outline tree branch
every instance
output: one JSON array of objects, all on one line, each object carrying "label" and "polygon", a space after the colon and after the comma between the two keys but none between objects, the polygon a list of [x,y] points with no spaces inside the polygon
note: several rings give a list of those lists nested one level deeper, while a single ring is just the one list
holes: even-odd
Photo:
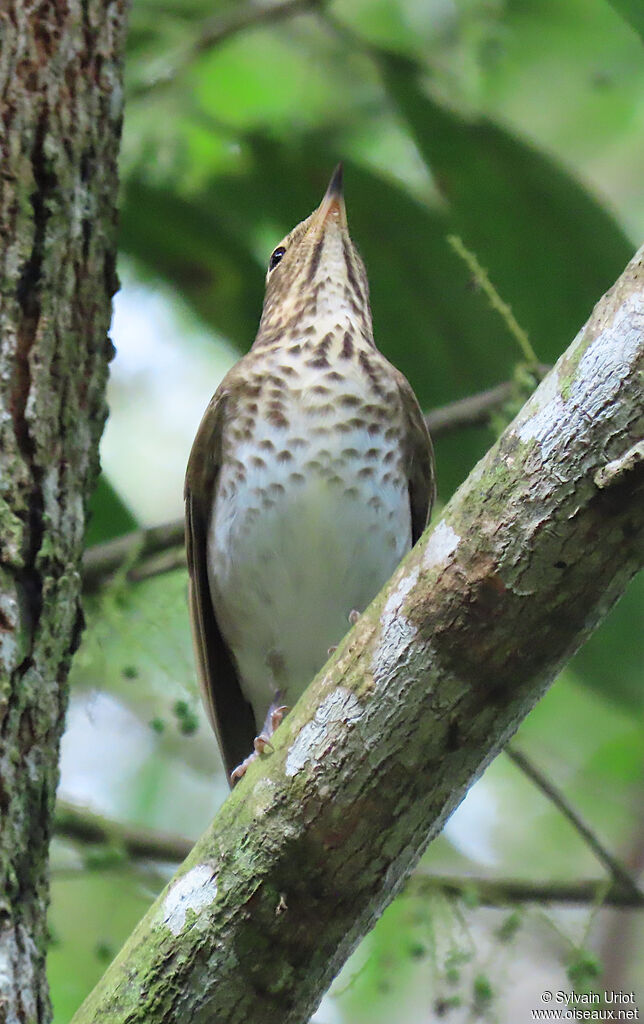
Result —
[{"label": "tree branch", "polygon": [[[128,581],[136,581],[146,577],[142,574],[144,570],[145,560],[153,556],[152,565],[157,566],[156,556],[167,553],[170,549],[184,546],[184,523],[182,519],[162,525],[128,533],[117,538],[94,546],[86,550],[83,560],[83,588],[85,593],[91,593],[97,590],[119,570],[125,569]],[[185,566],[185,555],[183,549],[179,554],[176,567]]]},{"label": "tree branch", "polygon": [[446,507],[442,519],[426,533],[350,632],[274,735],[274,753],[254,763],[74,1018],[74,1023],[144,1019],[150,1024],[198,1019],[235,1024],[260,1019],[267,1024],[305,1022],[344,961],[398,891],[429,842],[570,657],[602,619],[643,561],[644,482],[637,466],[614,487],[599,490],[593,479],[600,467],[629,450],[644,427],[639,372],[644,354],[644,248],[601,302],[566,353]]},{"label": "tree branch", "polygon": [[644,900],[644,896],[634,880],[624,866],[606,849],[592,830],[583,820],[561,792],[552,782],[524,753],[510,744],[504,751],[512,761],[542,792],[557,808],[583,839],[601,863],[606,867],[613,879],[615,884],[634,900]]},{"label": "tree branch", "polygon": [[[131,532],[113,540],[96,545],[86,550],[83,562],[83,585],[85,593],[95,593],[118,571],[124,571],[127,582],[138,582],[151,577],[185,567],[183,518],[158,526]],[[425,415],[425,420],[434,439],[467,427],[487,424],[492,414],[501,409],[518,394],[516,381],[506,381],[490,389],[434,409]],[[536,371],[543,377],[551,368],[540,363]]]},{"label": "tree branch", "polygon": [[[517,381],[511,380],[502,383],[490,389],[434,409],[425,414],[425,420],[433,438],[441,437],[467,427],[484,425],[488,424],[492,415],[517,396]],[[549,372],[550,367],[544,364],[537,364],[536,371],[541,379]]]},{"label": "tree branch", "polygon": [[[518,880],[514,879],[446,876],[415,872],[405,884],[404,893],[413,897],[423,898],[436,891],[455,897],[472,896],[476,902],[486,906],[502,906],[512,903],[556,903],[603,904],[625,908],[644,908],[644,895],[637,891],[627,892],[622,885],[607,883],[601,880],[574,882]],[[58,837],[76,842],[96,844],[121,850],[131,859],[167,863],[180,862],[188,856],[194,843],[186,838],[152,830],[128,825],[105,818],[85,808],[58,801],[53,830]]]},{"label": "tree branch", "polygon": [[116,822],[87,809],[59,800],[57,803],[54,822],[54,831],[59,837],[78,842],[118,847],[132,859],[146,859],[165,862],[182,862],[195,844],[184,837]]},{"label": "tree branch", "polygon": [[236,35],[253,27],[264,24],[277,23],[301,13],[320,8],[325,0],[279,0],[279,2],[258,4],[254,2],[231,8],[223,14],[215,16],[205,21],[199,34],[176,61],[149,81],[137,85],[129,91],[129,98],[140,98],[161,87],[169,85],[181,75],[200,54],[217,46]]},{"label": "tree branch", "polygon": [[548,904],[552,903],[618,907],[622,909],[644,909],[644,895],[628,892],[620,885],[608,883],[602,880],[586,880],[571,882],[551,881],[539,882],[501,878],[477,878],[427,875],[416,871],[405,884],[404,893],[417,898],[428,897],[437,891],[456,898],[469,897],[480,906],[495,907],[528,903]]}]

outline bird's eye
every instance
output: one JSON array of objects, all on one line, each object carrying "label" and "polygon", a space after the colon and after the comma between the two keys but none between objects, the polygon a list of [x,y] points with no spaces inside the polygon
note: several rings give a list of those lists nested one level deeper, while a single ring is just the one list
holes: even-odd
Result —
[{"label": "bird's eye", "polygon": [[286,251],[283,246],[280,246],[275,249],[271,255],[269,262],[269,271],[272,271],[276,267],[283,257]]}]

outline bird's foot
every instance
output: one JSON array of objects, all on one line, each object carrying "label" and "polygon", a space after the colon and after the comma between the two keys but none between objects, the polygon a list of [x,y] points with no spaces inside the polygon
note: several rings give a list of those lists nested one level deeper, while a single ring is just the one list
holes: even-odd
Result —
[{"label": "bird's foot", "polygon": [[244,776],[250,764],[259,756],[265,753],[267,749],[272,752],[273,748],[271,737],[282,721],[289,709],[288,706],[280,704],[280,695],[278,691],[268,710],[262,730],[259,735],[255,737],[253,744],[254,750],[231,772],[230,780],[233,785]]},{"label": "bird's foot", "polygon": [[[230,774],[230,781],[233,786],[244,776],[249,766],[258,756],[258,752],[256,748],[252,753],[247,756]],[[255,744],[259,738],[258,736],[255,741]]]},{"label": "bird's foot", "polygon": [[[270,736],[276,730],[281,723],[283,719],[290,709],[285,705],[276,706],[272,705],[268,712],[267,721],[270,721]],[[266,728],[266,722],[265,724],[265,730]]]}]

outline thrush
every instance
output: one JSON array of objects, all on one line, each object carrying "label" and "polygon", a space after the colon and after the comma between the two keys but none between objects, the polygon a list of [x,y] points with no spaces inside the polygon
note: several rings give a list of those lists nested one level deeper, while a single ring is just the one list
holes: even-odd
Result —
[{"label": "thrush", "polygon": [[319,207],[279,243],[270,256],[262,316],[253,347],[228,373],[216,391],[199,426],[188,463],[185,488],[187,549],[191,619],[203,699],[232,783],[242,775],[253,756],[264,749],[287,706],[294,704],[353,622],[375,596],[426,526],[434,496],[434,462],[431,442],[418,402],[406,378],[377,350],[374,342],[366,269],[349,235],[339,164]]}]

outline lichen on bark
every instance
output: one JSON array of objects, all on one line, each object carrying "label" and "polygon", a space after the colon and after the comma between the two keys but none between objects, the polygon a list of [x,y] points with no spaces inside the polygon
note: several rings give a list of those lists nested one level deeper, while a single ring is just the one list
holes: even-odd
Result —
[{"label": "lichen on bark", "polygon": [[0,158],[2,165],[0,209],[0,1018],[4,1024],[48,1021],[50,1009],[44,968],[48,893],[47,856],[58,771],[58,750],[66,704],[66,676],[81,628],[79,568],[88,498],[98,467],[98,443],[106,414],[105,386],[111,347],[107,334],[115,275],[117,158],[121,121],[121,68],[126,0],[69,0],[65,3],[31,4],[10,0],[0,10]]}]

